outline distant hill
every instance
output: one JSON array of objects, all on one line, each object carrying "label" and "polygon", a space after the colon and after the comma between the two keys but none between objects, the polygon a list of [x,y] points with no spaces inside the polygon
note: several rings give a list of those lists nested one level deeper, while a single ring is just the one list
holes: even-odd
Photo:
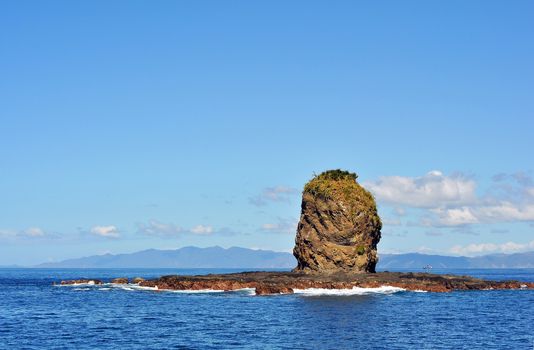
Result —
[{"label": "distant hill", "polygon": [[257,250],[235,247],[226,249],[217,246],[208,248],[186,247],[175,250],[162,250],[150,249],[128,254],[109,254],[92,256],[55,262],[44,263],[35,267],[43,268],[47,267],[56,268],[292,268],[296,266],[296,262],[292,254],[265,250]]},{"label": "distant hill", "polygon": [[[106,254],[66,260],[59,262],[41,264],[35,267],[46,268],[247,268],[251,269],[258,268],[266,269],[273,268],[292,268],[296,266],[296,260],[290,253],[234,247],[226,249],[217,246],[208,248],[186,247],[175,250],[161,250],[151,249],[128,254]],[[512,254],[495,254],[476,257],[459,257],[413,253],[401,254],[381,254],[377,268],[382,270],[395,268],[408,269],[419,269],[428,264],[436,268],[534,268],[534,252]]]},{"label": "distant hill", "polygon": [[524,252],[526,253],[506,254],[494,254],[475,257],[458,257],[435,255],[429,255],[416,253],[400,254],[382,254],[379,261],[378,268],[382,269],[393,268],[421,268],[428,264],[435,268],[534,268],[534,252]]},{"label": "distant hill", "polygon": [[430,265],[435,268],[465,268],[469,266],[469,258],[465,257],[459,257],[435,255],[430,255],[415,253],[409,253],[405,254],[379,254],[379,262],[377,268],[381,269],[394,268],[414,268],[419,269],[427,265]]}]

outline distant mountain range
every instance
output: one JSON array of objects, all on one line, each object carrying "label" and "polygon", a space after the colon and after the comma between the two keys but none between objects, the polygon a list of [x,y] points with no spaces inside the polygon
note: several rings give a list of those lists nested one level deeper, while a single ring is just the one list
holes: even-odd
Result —
[{"label": "distant mountain range", "polygon": [[293,268],[296,264],[294,257],[289,253],[233,247],[226,249],[216,246],[207,248],[186,247],[175,250],[162,250],[150,249],[128,254],[106,254],[66,260],[59,262],[52,262],[41,264],[35,267],[72,268]]},{"label": "distant mountain range", "polygon": [[423,266],[430,265],[435,268],[534,268],[534,252],[524,252],[526,253],[506,254],[494,254],[475,257],[459,257],[435,255],[429,255],[416,253],[400,254],[381,254],[378,268],[382,269],[393,268],[422,268]]},{"label": "distant mountain range", "polygon": [[[296,266],[296,260],[290,253],[234,247],[226,249],[217,246],[208,248],[186,247],[174,250],[162,250],[150,249],[128,254],[109,254],[92,256],[55,262],[44,263],[35,267],[42,268],[247,268],[251,269],[292,268]],[[377,269],[419,269],[429,264],[435,268],[534,268],[534,252],[512,254],[495,254],[476,257],[457,257],[414,253],[402,254],[381,254]]]}]

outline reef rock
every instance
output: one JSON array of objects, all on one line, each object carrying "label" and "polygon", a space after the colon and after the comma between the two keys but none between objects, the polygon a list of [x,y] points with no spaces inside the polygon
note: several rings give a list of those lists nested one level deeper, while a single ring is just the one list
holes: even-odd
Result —
[{"label": "reef rock", "polygon": [[357,175],[346,171],[336,170],[330,170],[317,175],[305,185],[302,197],[301,212],[293,253],[299,263],[294,271],[327,273],[340,272],[374,272],[378,260],[377,253],[377,244],[381,237],[381,221],[378,215],[375,200],[371,194],[356,182]]},{"label": "reef rock", "polygon": [[173,290],[194,291],[233,291],[247,289],[255,289],[255,295],[266,295],[291,294],[298,290],[303,290],[313,288],[334,290],[340,289],[394,287],[412,291],[449,292],[456,290],[524,289],[534,289],[534,283],[514,281],[486,281],[468,276],[436,275],[425,273],[384,272],[372,273],[346,273],[342,272],[327,274],[316,274],[293,272],[240,272],[242,273],[219,274],[188,276],[163,276],[157,279],[143,281],[139,284],[144,287],[149,287],[157,291]]},{"label": "reef rock", "polygon": [[146,280],[140,277],[135,277],[132,281],[132,283],[137,284],[138,284],[142,282]]},{"label": "reef rock", "polygon": [[83,284],[92,285],[100,285],[104,283],[100,280],[96,279],[77,279],[75,280],[64,280],[59,283],[62,285],[85,285]]},{"label": "reef rock", "polygon": [[129,281],[128,278],[124,277],[119,277],[121,278],[116,278],[111,281],[111,283],[118,284],[128,284]]}]

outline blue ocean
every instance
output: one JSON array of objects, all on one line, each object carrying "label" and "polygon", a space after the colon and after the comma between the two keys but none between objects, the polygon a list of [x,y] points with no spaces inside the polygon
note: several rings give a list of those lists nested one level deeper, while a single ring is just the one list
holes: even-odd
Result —
[{"label": "blue ocean", "polygon": [[[0,269],[0,349],[298,349],[534,349],[534,290],[470,291],[446,293],[424,293],[386,290],[346,295],[325,295],[320,292],[277,296],[256,296],[248,290],[234,292],[198,293],[154,292],[127,287],[91,286],[57,287],[52,284],[65,279],[92,278],[107,280],[116,277],[138,277],[149,278],[169,274],[196,274],[234,272],[239,270],[121,269]],[[534,282],[534,269],[472,269],[468,270],[434,270],[435,273],[453,273],[497,280],[510,279]]]}]

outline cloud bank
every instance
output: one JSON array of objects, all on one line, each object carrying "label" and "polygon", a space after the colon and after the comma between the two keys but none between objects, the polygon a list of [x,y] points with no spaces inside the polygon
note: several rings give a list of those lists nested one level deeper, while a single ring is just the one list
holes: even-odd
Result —
[{"label": "cloud bank", "polygon": [[177,225],[173,223],[163,223],[159,221],[155,220],[151,220],[147,223],[137,223],[137,232],[144,235],[164,237],[177,237],[177,236],[190,234],[195,235],[210,235],[215,233],[230,232],[227,230],[216,230],[210,225],[204,225],[200,224],[195,226],[191,228],[185,228],[181,226]]},{"label": "cloud bank", "polygon": [[469,256],[476,255],[481,255],[491,253],[514,253],[527,251],[534,250],[534,240],[526,243],[518,243],[509,241],[505,243],[499,244],[489,243],[485,243],[469,244],[464,246],[460,245],[453,246],[450,250],[451,253],[459,255],[465,255]]},{"label": "cloud bank", "polygon": [[272,233],[291,234],[295,234],[297,227],[298,219],[292,219],[276,218],[278,219],[274,222],[261,224],[260,231]]},{"label": "cloud bank", "polygon": [[534,221],[534,181],[526,173],[500,174],[493,177],[493,183],[482,196],[477,193],[477,182],[473,179],[462,174],[444,175],[441,171],[433,170],[422,176],[416,177],[388,176],[380,177],[377,181],[366,181],[363,185],[371,191],[376,198],[379,204],[395,206],[395,212],[402,212],[407,208],[418,209],[422,211],[419,223],[421,226],[448,227],[505,222]]},{"label": "cloud bank", "polygon": [[249,203],[256,206],[264,206],[271,202],[290,202],[290,197],[299,192],[295,189],[290,187],[282,186],[277,186],[275,187],[265,187],[261,193],[253,197],[249,197]]},{"label": "cloud bank", "polygon": [[116,226],[112,225],[108,225],[110,226],[95,226],[90,229],[90,233],[97,236],[101,237],[110,238],[119,238],[120,236],[119,230],[118,230]]},{"label": "cloud bank", "polygon": [[46,238],[53,237],[57,236],[46,232],[42,229],[38,227],[30,227],[23,230],[0,229],[0,238],[30,238],[28,239],[37,238]]},{"label": "cloud bank", "polygon": [[460,175],[448,176],[444,176],[442,172],[434,170],[429,172],[423,176],[419,177],[387,176],[381,177],[376,181],[370,181],[363,184],[366,188],[370,190],[380,202],[396,205],[401,205],[419,208],[434,208],[438,206],[449,205],[461,205],[471,203],[477,199],[475,194],[476,184],[472,179]]}]

